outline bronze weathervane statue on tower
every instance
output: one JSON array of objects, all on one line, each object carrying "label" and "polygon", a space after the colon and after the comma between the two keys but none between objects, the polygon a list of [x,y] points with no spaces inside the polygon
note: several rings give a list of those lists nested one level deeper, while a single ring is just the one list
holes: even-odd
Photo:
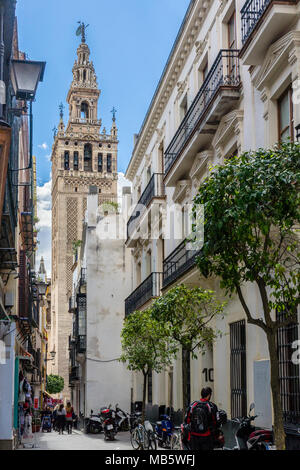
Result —
[{"label": "bronze weathervane statue on tower", "polygon": [[87,25],[80,21],[78,21],[79,25],[76,31],[76,35],[79,36],[81,35],[82,39],[82,43],[85,43],[86,39],[86,29],[88,28],[89,24]]}]

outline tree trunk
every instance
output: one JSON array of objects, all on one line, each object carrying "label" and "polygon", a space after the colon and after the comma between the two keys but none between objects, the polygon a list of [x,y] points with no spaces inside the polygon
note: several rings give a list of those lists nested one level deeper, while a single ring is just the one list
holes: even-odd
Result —
[{"label": "tree trunk", "polygon": [[283,412],[280,394],[279,368],[279,364],[276,341],[276,333],[274,330],[267,333],[268,346],[269,350],[270,358],[271,391],[272,391],[273,404],[274,426],[274,433],[276,449],[279,450],[285,450],[285,435],[283,417]]},{"label": "tree trunk", "polygon": [[183,349],[182,350],[182,383],[183,403],[183,409],[185,410],[189,404],[188,401],[188,360],[190,352],[190,351]]},{"label": "tree trunk", "polygon": [[143,392],[142,409],[142,423],[144,423],[145,417],[145,412],[146,396],[147,384],[147,380],[148,374],[143,371]]}]

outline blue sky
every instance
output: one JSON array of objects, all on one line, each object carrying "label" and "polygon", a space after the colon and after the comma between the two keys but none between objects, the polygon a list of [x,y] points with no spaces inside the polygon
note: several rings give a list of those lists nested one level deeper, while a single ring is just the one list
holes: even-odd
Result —
[{"label": "blue sky", "polygon": [[[59,114],[58,107],[61,101],[66,106],[66,97],[72,78],[72,69],[80,40],[75,34],[79,19],[90,25],[87,31],[87,42],[90,48],[101,92],[98,115],[106,129],[110,129],[112,116],[110,111],[114,105],[117,109],[117,123],[119,134],[118,172],[124,173],[131,156],[133,145],[133,134],[139,131],[146,112],[190,1],[186,0],[19,0],[17,6],[19,49],[27,54],[29,59],[47,61],[43,84],[39,84],[36,101],[34,105],[34,153],[37,158],[37,165],[39,233],[39,244],[38,260],[42,254],[45,259],[47,269],[50,274],[51,246],[51,184],[50,180],[51,164],[50,159],[53,136],[52,128],[59,123]],[[64,115],[68,116],[67,106]]]},{"label": "blue sky", "polygon": [[114,105],[117,109],[117,123],[119,130],[119,171],[125,171],[132,152],[133,134],[138,132],[190,0],[69,0],[17,0],[17,12],[19,35],[19,48],[27,53],[31,60],[43,60],[47,62],[44,80],[39,86],[36,103],[34,103],[34,151],[38,160],[38,181],[40,185],[49,179],[50,163],[47,157],[51,152],[53,137],[52,129],[58,122],[58,106],[61,101],[65,104],[67,92],[71,82],[73,65],[79,40],[75,33],[77,21],[81,20],[90,24],[87,35],[87,42],[91,50],[91,57],[94,62],[99,86],[102,91],[99,103],[99,114],[106,129],[111,127],[111,110]]}]

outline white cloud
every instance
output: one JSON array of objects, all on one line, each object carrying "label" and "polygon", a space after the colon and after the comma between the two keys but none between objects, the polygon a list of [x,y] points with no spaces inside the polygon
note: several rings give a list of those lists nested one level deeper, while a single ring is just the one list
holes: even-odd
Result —
[{"label": "white cloud", "polygon": [[118,184],[117,188],[118,194],[118,200],[122,199],[122,191],[123,187],[132,187],[132,183],[128,180],[125,177],[124,173],[120,172],[118,174]]},{"label": "white cloud", "polygon": [[45,158],[49,161],[51,161],[51,154],[47,154],[46,156],[45,154]]},{"label": "white cloud", "polygon": [[44,150],[47,150],[48,148],[48,146],[46,142],[43,143],[37,146],[40,148]]}]

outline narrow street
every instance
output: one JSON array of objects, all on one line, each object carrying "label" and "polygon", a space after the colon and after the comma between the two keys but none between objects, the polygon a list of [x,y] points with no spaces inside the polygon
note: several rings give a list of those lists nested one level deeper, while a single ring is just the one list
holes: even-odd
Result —
[{"label": "narrow street", "polygon": [[[130,443],[130,436],[129,432],[123,432],[118,434],[115,441],[104,441],[103,434],[86,434],[75,429],[71,435],[66,434],[60,435],[54,431],[50,433],[36,433],[36,437],[34,450],[132,450],[132,447]],[[26,450],[28,449],[19,448],[19,450]]]}]

